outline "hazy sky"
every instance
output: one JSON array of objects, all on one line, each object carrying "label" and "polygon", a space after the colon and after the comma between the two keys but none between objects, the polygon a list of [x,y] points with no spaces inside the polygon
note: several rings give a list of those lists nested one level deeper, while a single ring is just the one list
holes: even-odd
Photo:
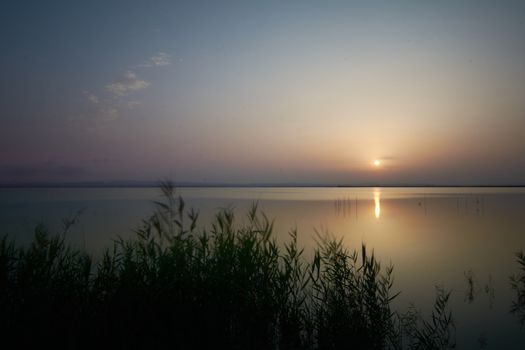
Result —
[{"label": "hazy sky", "polygon": [[[348,184],[378,183],[451,184],[494,184],[525,183],[525,1],[185,1],[68,1],[3,1],[0,16],[0,183],[47,181],[154,180],[168,177],[178,181],[252,183],[256,182]],[[382,161],[379,167],[372,165],[375,159]]]}]

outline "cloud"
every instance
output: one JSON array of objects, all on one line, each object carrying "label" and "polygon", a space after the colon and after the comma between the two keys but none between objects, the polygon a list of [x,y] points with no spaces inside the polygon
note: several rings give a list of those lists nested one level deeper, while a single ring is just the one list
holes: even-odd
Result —
[{"label": "cloud", "polygon": [[99,121],[104,122],[108,122],[113,121],[119,118],[119,111],[117,108],[113,107],[102,107],[96,111],[96,119]]},{"label": "cloud", "polygon": [[85,91],[84,92],[87,104],[84,104],[82,112],[70,115],[68,119],[73,122],[84,121],[104,122],[109,122],[118,119],[120,114],[119,109],[123,106],[127,106],[130,110],[132,107],[125,101],[116,100],[112,98],[100,98],[92,93]]},{"label": "cloud", "polygon": [[144,63],[137,66],[141,67],[153,67],[166,66],[171,64],[170,56],[166,53],[162,52],[158,52],[158,53],[148,58],[148,60]]},{"label": "cloud", "polygon": [[118,97],[125,96],[131,92],[143,89],[149,86],[151,84],[148,82],[137,78],[136,74],[132,71],[126,71],[120,79],[115,82],[106,85],[106,89],[114,95]]},{"label": "cloud", "polygon": [[88,98],[88,100],[94,104],[98,104],[100,102],[97,96],[93,95],[94,94],[89,94],[87,98]]},{"label": "cloud", "polygon": [[142,102],[138,100],[130,100],[132,101],[127,101],[126,104],[129,109],[133,109],[133,108],[142,104]]},{"label": "cloud", "polygon": [[[88,91],[83,91],[86,99],[82,110],[71,114],[68,119],[73,122],[84,121],[93,121],[100,124],[116,120],[125,109],[130,110],[140,105],[142,101],[135,99],[133,100],[128,97],[131,93],[145,89],[150,86],[150,82],[140,79],[134,70],[127,70],[116,80],[105,85],[103,91],[96,91],[96,94]],[[145,63],[134,66],[136,68],[157,67],[166,66],[171,64],[170,55],[164,52],[158,52],[147,59]]]}]

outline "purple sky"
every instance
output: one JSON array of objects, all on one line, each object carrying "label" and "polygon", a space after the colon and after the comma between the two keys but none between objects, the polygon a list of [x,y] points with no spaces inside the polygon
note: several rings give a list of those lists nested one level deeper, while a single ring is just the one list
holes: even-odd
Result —
[{"label": "purple sky", "polygon": [[[0,18],[1,66],[0,95],[0,183],[136,180],[155,181],[162,178],[205,183],[426,184],[525,184],[525,1],[373,1],[274,1],[172,1],[16,2],[4,6]],[[382,161],[379,167],[372,165],[375,159]]]}]

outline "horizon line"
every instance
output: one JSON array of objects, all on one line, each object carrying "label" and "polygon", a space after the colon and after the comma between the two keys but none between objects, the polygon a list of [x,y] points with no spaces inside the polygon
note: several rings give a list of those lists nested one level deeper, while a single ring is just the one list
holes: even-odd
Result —
[{"label": "horizon line", "polygon": [[[179,182],[173,181],[174,186],[182,188],[197,187],[205,188],[209,187],[238,188],[256,187],[265,188],[278,187],[282,188],[286,187],[305,188],[321,187],[326,188],[358,188],[389,187],[393,188],[408,187],[414,187],[418,188],[427,187],[439,187],[443,188],[448,187],[480,187],[492,188],[503,187],[516,188],[525,187],[525,183],[505,184],[478,183],[476,184],[454,183],[449,184],[415,183],[367,183],[345,184],[309,183],[268,182],[240,183],[216,182],[197,182],[183,181]],[[151,188],[158,187],[163,181],[118,180],[113,181],[89,181],[67,182],[36,182],[14,183],[0,183],[0,188],[112,188]]]}]

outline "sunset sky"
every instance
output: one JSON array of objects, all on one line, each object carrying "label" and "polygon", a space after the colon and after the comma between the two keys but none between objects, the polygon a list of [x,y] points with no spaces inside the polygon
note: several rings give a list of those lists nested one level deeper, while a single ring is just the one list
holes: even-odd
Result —
[{"label": "sunset sky", "polygon": [[3,3],[0,15],[0,183],[110,181],[126,180],[153,181],[164,178],[200,183],[379,184],[525,184],[525,1],[151,1],[122,1],[10,1]]}]

